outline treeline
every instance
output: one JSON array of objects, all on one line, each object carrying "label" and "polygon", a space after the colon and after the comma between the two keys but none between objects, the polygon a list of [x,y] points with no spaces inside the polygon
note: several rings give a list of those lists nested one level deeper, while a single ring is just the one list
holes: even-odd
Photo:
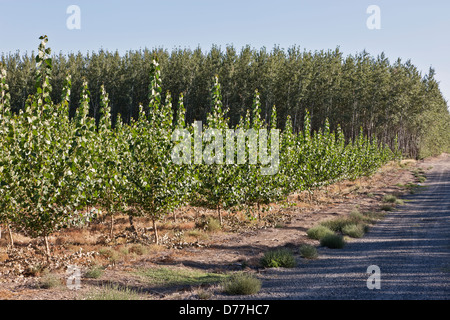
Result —
[{"label": "treeline", "polygon": [[[157,221],[178,207],[188,204],[200,204],[217,209],[218,217],[222,221],[221,210],[242,207],[253,208],[257,217],[263,206],[284,199],[294,192],[307,191],[311,192],[340,180],[372,175],[383,164],[400,156],[399,149],[392,150],[375,138],[368,138],[361,130],[354,140],[347,142],[340,127],[333,131],[325,118],[323,126],[316,131],[312,130],[310,114],[304,116],[304,130],[295,133],[290,115],[283,122],[284,131],[277,128],[280,120],[276,106],[271,108],[269,121],[265,121],[259,92],[255,91],[251,102],[235,126],[231,122],[232,113],[225,105],[219,78],[215,76],[207,94],[211,102],[200,138],[202,145],[200,151],[204,158],[214,159],[213,163],[186,161],[177,164],[174,159],[190,154],[196,139],[195,126],[186,123],[187,114],[182,93],[178,97],[178,103],[174,106],[172,95],[167,93],[164,100],[162,94],[163,82],[159,65],[156,58],[149,63],[148,105],[138,104],[138,115],[126,124],[119,118],[113,127],[111,112],[112,104],[104,85],[100,87],[98,119],[88,115],[92,96],[88,81],[83,81],[79,96],[72,99],[72,80],[69,73],[61,82],[63,88],[57,102],[53,101],[53,67],[46,37],[42,37],[39,51],[35,59],[34,92],[27,97],[24,109],[19,112],[12,112],[11,101],[14,91],[8,84],[8,72],[0,67],[0,223],[34,237],[42,236],[45,240],[47,257],[51,255],[48,236],[63,228],[82,225],[93,218],[87,207],[101,208],[111,219],[111,238],[115,213],[122,212],[129,214],[131,223],[134,216],[146,216],[152,220],[156,243],[158,242]],[[250,142],[239,143],[239,137],[234,137],[230,163],[228,143],[224,146],[217,142],[230,131],[259,132],[254,149]],[[74,99],[80,103],[73,117],[69,117],[69,105]],[[244,150],[249,160],[239,163],[239,150]],[[268,165],[275,165],[276,170],[263,174]],[[220,162],[226,153],[228,162]],[[251,156],[258,160],[252,163]]]},{"label": "treeline", "polygon": [[[130,51],[122,56],[117,52],[100,51],[87,54],[61,54],[53,56],[52,100],[60,102],[65,76],[71,73],[73,86],[69,108],[71,117],[75,115],[84,79],[88,82],[91,95],[89,115],[99,119],[100,99],[102,83],[109,94],[114,123],[119,113],[126,124],[138,116],[138,104],[149,105],[148,95],[150,66],[155,54],[160,63],[163,82],[162,99],[170,90],[176,107],[180,93],[184,93],[184,102],[187,112],[186,119],[189,124],[198,119],[205,121],[211,105],[209,90],[213,84],[214,75],[218,75],[221,85],[224,106],[230,110],[230,122],[236,125],[241,117],[245,115],[245,108],[252,103],[255,90],[259,90],[264,121],[269,122],[272,107],[276,104],[281,128],[288,114],[292,119],[294,132],[303,130],[306,110],[310,112],[312,129],[317,130],[325,125],[325,119],[329,119],[332,131],[340,124],[347,141],[355,139],[362,127],[365,134],[393,147],[396,136],[402,152],[413,157],[424,157],[450,149],[450,116],[432,68],[423,76],[410,61],[403,62],[399,59],[392,63],[382,54],[374,58],[366,52],[345,56],[339,49],[313,52],[294,47],[285,50],[275,46],[270,52],[264,48],[257,50],[248,46],[238,50],[231,45],[223,49],[214,45],[206,54],[200,49],[175,49],[171,51],[161,49]],[[24,108],[27,96],[35,91],[33,77],[35,66],[33,55],[14,54],[1,55],[1,61],[6,67],[11,93],[11,104],[13,112]]]},{"label": "treeline", "polygon": [[[393,147],[396,136],[403,152],[415,158],[439,153],[450,148],[450,118],[446,103],[434,77],[435,71],[431,68],[428,74],[422,75],[410,61],[403,62],[399,59],[392,64],[383,54],[373,58],[367,52],[346,56],[338,50],[311,52],[295,47],[284,50],[276,47],[270,52],[264,48],[257,50],[246,46],[239,51],[229,45],[224,50],[214,45],[209,52],[203,53],[201,49],[175,49],[170,52],[162,49],[131,51],[122,56],[117,52],[100,51],[96,53],[59,55],[53,55],[52,100],[60,101],[65,76],[71,73],[73,86],[69,109],[72,117],[79,105],[78,99],[84,79],[88,82],[91,95],[90,114],[98,120],[100,105],[100,88],[103,83],[110,97],[113,119],[114,123],[118,113],[126,123],[138,117],[138,104],[148,105],[149,69],[154,56],[158,57],[161,68],[163,82],[162,97],[169,90],[177,106],[179,94],[184,93],[184,102],[187,112],[187,122],[191,124],[195,120],[205,120],[210,108],[210,90],[215,74],[220,78],[224,105],[230,110],[230,122],[237,125],[240,117],[245,115],[245,107],[252,103],[255,90],[259,89],[263,116],[268,123],[272,107],[276,105],[280,119],[285,119],[289,115],[292,119],[295,133],[303,129],[306,110],[310,111],[312,130],[319,130],[328,118],[332,131],[340,124],[347,140],[354,140],[362,127],[365,134]],[[6,67],[11,93],[12,111],[23,109],[28,95],[34,91],[33,75],[35,71],[34,56],[16,54],[2,55],[1,61]]]}]

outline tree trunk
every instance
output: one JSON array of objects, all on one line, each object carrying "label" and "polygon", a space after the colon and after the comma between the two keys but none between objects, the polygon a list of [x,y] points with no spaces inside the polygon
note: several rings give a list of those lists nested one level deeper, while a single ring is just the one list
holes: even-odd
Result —
[{"label": "tree trunk", "polygon": [[48,236],[46,235],[44,235],[44,236],[45,249],[46,253],[47,260],[48,262],[51,255],[48,239]]},{"label": "tree trunk", "polygon": [[218,214],[220,226],[222,226],[223,221],[221,211],[220,205],[219,204],[217,208],[218,210]]},{"label": "tree trunk", "polygon": [[136,231],[133,220],[133,216],[130,215],[129,217],[130,227],[132,232],[136,232]]},{"label": "tree trunk", "polygon": [[154,219],[152,220],[154,232],[155,238],[155,243],[158,244],[159,244],[159,240],[157,228],[156,224],[156,220]]},{"label": "tree trunk", "polygon": [[9,224],[7,224],[7,228],[9,236],[10,244],[12,250],[14,247],[14,243],[11,229]]},{"label": "tree trunk", "polygon": [[261,220],[260,208],[260,204],[261,203],[257,202],[257,209],[258,219]]},{"label": "tree trunk", "polygon": [[112,241],[113,238],[113,232],[114,222],[114,218],[112,214],[111,215],[111,220],[110,233],[110,237]]}]

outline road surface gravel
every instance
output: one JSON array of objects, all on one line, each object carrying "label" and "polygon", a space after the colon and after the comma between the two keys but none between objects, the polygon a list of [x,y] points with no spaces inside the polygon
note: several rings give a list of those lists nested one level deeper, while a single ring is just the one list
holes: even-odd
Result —
[{"label": "road surface gravel", "polygon": [[[423,190],[415,194],[404,196],[405,204],[397,207],[396,211],[390,213],[367,233],[363,238],[349,242],[343,249],[331,249],[319,247],[319,258],[315,260],[307,260],[299,258],[297,268],[287,269],[281,268],[264,270],[260,275],[263,285],[261,290],[258,294],[245,297],[245,299],[322,300],[388,300],[446,300],[450,298],[450,155],[446,154],[423,166],[433,166],[426,174],[427,178]],[[368,273],[368,266],[377,266],[380,271],[380,289],[368,289],[368,283],[375,284],[374,273]]]}]

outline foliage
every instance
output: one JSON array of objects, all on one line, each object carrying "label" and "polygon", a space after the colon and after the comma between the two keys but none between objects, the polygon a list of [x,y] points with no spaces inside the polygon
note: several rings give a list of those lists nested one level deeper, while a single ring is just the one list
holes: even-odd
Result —
[{"label": "foliage", "polygon": [[295,267],[296,263],[295,258],[292,253],[289,249],[281,248],[282,249],[268,250],[261,259],[261,265],[266,268],[290,268]]},{"label": "foliage", "polygon": [[168,286],[189,286],[210,284],[220,282],[227,279],[229,276],[225,274],[217,273],[209,273],[193,269],[185,268],[175,268],[159,267],[157,268],[147,268],[136,271],[135,273],[153,285]]},{"label": "foliage", "polygon": [[[151,72],[151,63],[155,55],[159,58],[162,71],[161,101],[165,101],[165,92],[170,92],[174,100],[172,105],[177,106],[182,92],[187,113],[186,118],[188,124],[195,120],[204,121],[211,106],[209,92],[214,83],[215,74],[220,80],[224,106],[229,109],[230,126],[234,127],[246,113],[245,106],[251,106],[256,88],[260,94],[261,118],[268,122],[273,104],[278,108],[278,127],[284,127],[287,116],[291,116],[294,133],[305,129],[304,117],[308,108],[311,118],[311,131],[317,131],[324,126],[328,118],[331,131],[337,131],[339,124],[347,142],[357,139],[361,126],[365,135],[387,145],[394,150],[397,142],[400,150],[408,156],[423,157],[450,149],[450,115],[433,68],[423,75],[410,60],[389,60],[384,53],[374,57],[365,51],[345,56],[339,49],[331,50],[309,51],[298,47],[265,49],[252,49],[248,46],[238,49],[230,45],[222,50],[215,45],[204,53],[201,48],[165,50],[160,48],[129,51],[122,56],[117,53],[102,50],[85,55],[78,53],[52,55],[53,76],[50,82],[52,89],[50,96],[55,103],[59,102],[67,73],[72,74],[73,88],[71,97],[80,97],[84,78],[91,86],[90,114],[95,116],[98,122],[102,81],[110,97],[114,124],[118,115],[127,123],[139,116],[139,103],[149,106],[148,88],[152,80],[148,76]],[[28,96],[35,91],[33,74],[36,68],[33,57],[15,53],[2,55],[0,59],[8,75],[11,108],[15,112],[24,108]],[[70,115],[73,116],[80,103],[77,99],[70,99]]]},{"label": "foliage", "polygon": [[365,230],[364,231],[365,227],[363,224],[351,224],[344,226],[342,229],[342,233],[345,235],[347,235],[353,238],[360,238],[364,236]]},{"label": "foliage", "polygon": [[344,247],[345,246],[345,242],[342,235],[336,234],[329,234],[331,235],[327,235],[320,239],[320,245],[323,246],[333,249],[340,249]]},{"label": "foliage", "polygon": [[317,240],[319,240],[325,236],[330,234],[334,234],[334,232],[330,229],[327,227],[322,225],[318,225],[307,230],[307,234],[309,238]]},{"label": "foliage", "polygon": [[[220,60],[212,54],[201,68],[202,77],[188,78],[193,70],[179,73],[180,80],[188,91],[174,96],[178,103],[173,103],[171,91],[163,92],[164,84],[159,59],[164,53],[150,57],[145,55],[147,77],[145,81],[138,76],[139,63],[130,65],[137,77],[129,83],[146,84],[146,108],[141,103],[135,116],[124,113],[125,121],[117,112],[118,92],[112,88],[109,77],[102,77],[106,82],[102,85],[95,81],[87,82],[93,76],[88,73],[84,79],[73,69],[71,75],[54,74],[54,69],[61,71],[63,58],[51,58],[45,35],[40,44],[34,67],[34,94],[30,93],[23,109],[12,106],[20,100],[10,91],[6,80],[18,81],[9,63],[2,67],[0,77],[0,222],[10,224],[34,237],[43,236],[46,241],[46,252],[50,254],[47,238],[54,232],[71,225],[83,225],[99,213],[98,206],[112,217],[116,211],[124,211],[131,216],[144,216],[152,219],[156,243],[158,239],[156,222],[174,209],[189,202],[202,200],[208,206],[215,208],[222,224],[222,210],[242,205],[256,208],[258,214],[272,202],[285,199],[290,193],[306,190],[310,192],[340,180],[372,175],[384,164],[399,157],[398,145],[392,150],[370,130],[368,135],[365,128],[353,132],[350,140],[339,125],[334,131],[330,112],[326,113],[329,118],[321,118],[321,125],[314,124],[321,115],[312,105],[310,112],[306,108],[301,129],[299,112],[289,113],[282,102],[280,107],[266,105],[267,101],[278,100],[267,92],[253,90],[250,101],[251,108],[239,107],[240,115],[238,123],[231,121],[236,115],[227,106],[237,106],[232,102],[235,93],[224,92],[218,76],[210,77],[207,72]],[[209,91],[201,91],[207,99],[210,110],[198,118],[207,122],[200,128],[188,124],[187,118],[192,118],[198,111],[192,104],[201,100],[199,95],[194,99],[188,85],[201,82],[210,85]],[[105,61],[113,62],[111,68],[120,71],[120,58],[103,54],[91,56],[97,65]],[[279,162],[274,174],[261,174],[268,164],[263,160],[269,157],[269,151]],[[283,96],[281,73],[274,72],[274,92]],[[182,163],[174,163],[173,150],[179,146],[186,157]],[[220,72],[226,86],[233,86],[234,79],[243,85],[245,81]],[[314,77],[304,75],[308,81],[299,87],[306,102],[308,83],[314,82]],[[321,230],[309,230],[308,235],[320,239],[325,233]],[[238,62],[252,61],[252,53],[248,49]],[[168,87],[175,81],[174,69],[168,69]],[[240,132],[255,134],[251,143],[239,136]],[[184,134],[184,140],[172,139],[175,128]],[[228,148],[228,134],[234,131],[234,148]],[[132,85],[130,100],[136,102],[135,95],[140,89]],[[324,103],[333,104],[334,99],[320,96]],[[82,57],[78,57],[67,65],[77,66]],[[267,89],[266,79],[261,77],[261,87]],[[282,51],[277,51],[275,56],[283,62]],[[202,60],[202,53],[195,51],[195,59]],[[333,66],[338,69],[339,57],[335,57]],[[313,67],[305,61],[305,73]],[[280,153],[274,154],[272,147],[278,147]],[[161,65],[169,66],[167,60],[162,59]],[[287,96],[286,101],[300,107]],[[246,77],[245,73],[238,71],[240,77]],[[294,69],[282,69],[290,74]],[[280,124],[285,127],[279,135]],[[294,88],[289,83],[288,91]],[[105,74],[99,71],[96,76]],[[73,110],[75,100],[77,108]]]},{"label": "foliage", "polygon": [[300,253],[302,256],[303,257],[307,259],[315,259],[318,257],[318,253],[316,248],[314,246],[307,244],[305,244],[300,247]]},{"label": "foliage", "polygon": [[164,104],[161,102],[160,89],[160,74],[158,61],[154,60],[152,64],[151,101],[146,115],[141,105],[139,118],[124,129],[127,143],[127,149],[124,153],[124,165],[122,174],[126,177],[127,187],[122,195],[128,206],[137,210],[132,214],[148,216],[152,219],[155,233],[155,240],[158,244],[158,236],[155,221],[177,207],[181,203],[177,191],[180,182],[179,167],[171,163],[171,152],[173,145],[171,139],[171,135],[173,118],[170,95],[168,95]]},{"label": "foliage", "polygon": [[[85,113],[79,113],[76,122],[70,122],[68,113],[61,112],[62,105],[54,105],[50,98],[51,89],[50,80],[52,65],[52,61],[49,57],[50,49],[46,49],[47,37],[43,36],[39,47],[39,51],[36,57],[36,93],[27,100],[26,108],[18,114],[11,115],[8,121],[7,132],[3,137],[2,143],[3,147],[9,144],[9,152],[3,160],[8,162],[5,188],[5,192],[14,193],[9,198],[12,213],[10,219],[15,226],[22,229],[32,236],[42,236],[46,239],[48,235],[66,226],[71,215],[87,203],[86,191],[92,176],[91,165],[89,158],[89,151],[90,146],[85,136],[93,127],[87,122]],[[48,242],[45,250],[49,253]]]},{"label": "foliage", "polygon": [[227,280],[223,282],[223,287],[226,294],[233,295],[248,295],[255,294],[259,292],[261,288],[261,281],[253,275],[241,272],[242,273],[236,273],[231,275]]},{"label": "foliage", "polygon": [[100,291],[93,292],[89,292],[83,299],[90,300],[109,300],[107,301],[116,300],[142,300],[143,296],[140,292],[125,286],[121,286],[118,284],[114,284],[108,283],[101,287]]}]

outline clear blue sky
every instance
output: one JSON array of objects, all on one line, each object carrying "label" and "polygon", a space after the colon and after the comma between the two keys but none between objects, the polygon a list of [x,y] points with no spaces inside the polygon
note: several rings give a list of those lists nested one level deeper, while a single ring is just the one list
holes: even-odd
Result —
[{"label": "clear blue sky", "polygon": [[[450,101],[450,0],[393,0],[389,1],[371,0],[320,0],[316,1],[284,0],[228,0],[224,1],[206,0],[161,0],[157,1],[119,0],[0,0],[0,52],[31,51],[37,48],[40,35],[47,34],[53,52],[78,52],[97,51],[102,48],[121,52],[146,48],[163,47],[169,49],[177,47],[202,48],[205,52],[214,44],[224,47],[231,43],[238,49],[247,44],[255,48],[265,47],[270,50],[274,45],[286,48],[296,45],[308,50],[335,49],[338,45],[345,55],[367,50],[373,57],[383,52],[393,61],[400,57],[405,62],[408,58],[425,74],[431,66],[435,68],[445,97]],[[66,13],[67,6],[74,4],[81,8],[81,30],[69,30],[66,26],[66,20],[70,15]],[[365,12],[370,5],[378,5],[381,10],[381,30],[369,30],[365,23],[370,15]]]}]

